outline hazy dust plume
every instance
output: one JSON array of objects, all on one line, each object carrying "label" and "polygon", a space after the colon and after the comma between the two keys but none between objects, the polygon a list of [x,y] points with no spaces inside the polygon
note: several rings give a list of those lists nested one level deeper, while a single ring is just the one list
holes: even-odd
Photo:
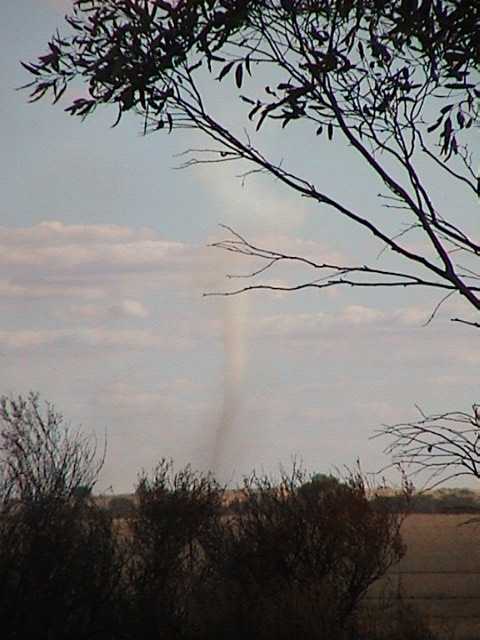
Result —
[{"label": "hazy dust plume", "polygon": [[231,475],[232,470],[224,469],[223,465],[226,451],[234,438],[235,430],[239,428],[238,419],[242,404],[245,376],[247,365],[247,323],[249,302],[247,294],[225,299],[224,316],[224,381],[222,406],[219,421],[214,436],[212,463],[212,470],[218,474],[221,470],[223,475]]}]

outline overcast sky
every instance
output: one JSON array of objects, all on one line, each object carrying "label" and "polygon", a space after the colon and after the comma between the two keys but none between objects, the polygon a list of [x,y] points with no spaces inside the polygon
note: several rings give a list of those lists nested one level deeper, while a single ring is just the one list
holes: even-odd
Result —
[{"label": "overcast sky", "polygon": [[[42,53],[50,35],[61,22],[67,3],[60,0],[4,0],[0,12],[0,140],[1,209],[0,226],[0,392],[21,395],[33,389],[55,404],[71,423],[108,439],[108,455],[98,490],[131,491],[140,468],[150,469],[164,455],[203,470],[214,466],[222,480],[236,479],[253,468],[270,472],[296,455],[312,471],[328,472],[360,460],[365,471],[375,471],[388,463],[383,441],[369,439],[380,425],[416,418],[416,402],[427,412],[466,409],[478,398],[479,352],[470,329],[450,324],[448,307],[427,327],[422,326],[438,300],[427,292],[378,292],[367,295],[360,291],[308,292],[286,295],[259,293],[233,298],[203,297],[202,292],[229,289],[225,274],[250,272],[256,266],[206,246],[223,235],[218,223],[230,224],[256,242],[325,260],[363,263],[380,249],[357,230],[301,200],[268,179],[249,178],[244,186],[236,176],[242,167],[175,169],[181,160],[176,155],[199,141],[189,134],[140,136],[141,122],[131,118],[112,131],[114,113],[105,108],[83,124],[46,103],[27,104],[27,94],[14,89],[30,79],[19,63]],[[327,181],[334,193],[385,216],[364,168],[353,161],[340,144],[324,147],[300,127],[285,137],[272,128],[261,141],[265,149],[315,179]],[[230,121],[238,119],[240,106],[214,93],[211,102]],[[294,273],[286,269],[270,275],[275,282],[291,282]],[[454,197],[439,181],[434,188],[445,203]]]}]

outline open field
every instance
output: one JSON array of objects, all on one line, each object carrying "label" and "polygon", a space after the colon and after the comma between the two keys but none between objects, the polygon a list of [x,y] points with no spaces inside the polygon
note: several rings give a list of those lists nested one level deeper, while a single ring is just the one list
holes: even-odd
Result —
[{"label": "open field", "polygon": [[393,596],[394,602],[398,597],[419,609],[429,620],[432,627],[440,632],[443,637],[458,640],[480,637],[480,523],[464,524],[475,518],[470,514],[412,514],[404,523],[402,530],[408,550],[404,559],[370,590],[368,597],[369,604],[383,603],[385,596]]}]

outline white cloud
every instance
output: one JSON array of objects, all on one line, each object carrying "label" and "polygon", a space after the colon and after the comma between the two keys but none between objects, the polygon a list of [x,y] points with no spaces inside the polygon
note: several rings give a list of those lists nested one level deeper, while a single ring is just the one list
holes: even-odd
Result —
[{"label": "white cloud", "polygon": [[97,321],[104,318],[107,315],[104,307],[94,304],[84,304],[82,305],[71,305],[66,308],[63,308],[57,311],[56,316],[65,319],[72,319],[76,320],[80,318],[84,320],[92,320]]},{"label": "white cloud", "polygon": [[60,340],[65,336],[65,332],[61,331],[56,331],[22,330],[18,331],[12,330],[10,331],[0,331],[0,352],[3,350],[25,350],[48,345]]},{"label": "white cloud", "polygon": [[137,239],[133,241],[112,243],[106,242],[100,242],[80,244],[64,244],[60,246],[38,246],[0,244],[0,266],[14,268],[42,268],[49,271],[76,272],[88,272],[92,270],[119,271],[132,270],[149,271],[170,265],[185,255],[186,247],[180,243],[169,242],[161,239],[153,240],[145,240]]},{"label": "white cloud", "polygon": [[94,350],[118,353],[133,351],[149,353],[151,349],[185,349],[216,335],[218,327],[211,327],[212,312],[220,306],[215,301],[203,301],[201,293],[207,289],[218,290],[223,271],[224,254],[214,250],[168,240],[152,229],[136,229],[112,225],[68,225],[54,220],[26,228],[0,228],[0,268],[4,275],[0,282],[0,353],[43,354],[54,352],[61,358]]},{"label": "white cloud", "polygon": [[28,291],[27,287],[18,285],[8,280],[0,280],[0,296],[3,298],[18,297],[28,295]]},{"label": "white cloud", "polygon": [[80,319],[98,322],[108,320],[132,318],[133,319],[144,319],[148,318],[150,314],[148,309],[145,304],[137,300],[131,299],[123,299],[114,304],[109,305],[102,301],[96,304],[74,304],[64,307],[57,311],[56,316],[68,320],[75,320]]},{"label": "white cloud", "polygon": [[432,308],[429,309],[424,307],[412,306],[406,308],[394,311],[390,314],[395,322],[399,322],[401,324],[412,326],[424,326],[430,317],[432,312]]},{"label": "white cloud", "polygon": [[[179,290],[217,288],[222,270],[217,266],[224,261],[224,256],[218,251],[166,239],[152,229],[137,229],[113,225],[69,225],[56,221],[48,221],[28,228],[16,228],[0,227],[0,268],[4,277],[0,280],[0,295],[4,298],[76,298],[93,300],[108,299],[113,312],[123,317],[147,318],[148,312],[138,296],[153,287],[165,286]],[[93,316],[95,312],[87,308],[78,310],[80,315]]]},{"label": "white cloud", "polygon": [[252,175],[247,178],[244,187],[240,178],[234,179],[238,173],[230,171],[230,166],[218,164],[213,171],[211,167],[200,166],[197,174],[203,187],[210,193],[222,211],[222,222],[227,224],[234,222],[238,229],[239,220],[243,230],[250,229],[260,233],[274,229],[280,232],[290,232],[301,227],[309,210],[296,194],[292,196],[289,191],[271,180]]},{"label": "white cloud", "polygon": [[[242,225],[233,230],[239,233],[245,240],[261,250],[278,252],[286,256],[300,257],[318,264],[341,264],[347,261],[343,254],[326,243],[297,236],[292,233],[286,233],[277,225],[272,225],[273,229],[242,233]],[[287,257],[285,260],[277,262],[274,268],[265,272],[267,276],[276,274],[276,270],[285,268],[289,281],[300,272],[309,274],[306,279],[313,279],[319,274],[313,267],[294,259],[290,261]],[[257,257],[244,256],[236,256],[235,267],[240,268],[242,274],[249,273],[268,263],[268,258],[263,260]],[[238,240],[228,229],[222,229],[215,232],[210,242]],[[236,254],[229,254],[230,259]]]},{"label": "white cloud", "polygon": [[145,305],[140,302],[136,300],[130,299],[125,299],[118,304],[110,307],[109,312],[114,316],[120,316],[136,318],[141,318],[143,319],[149,317],[149,312]]},{"label": "white cloud", "polygon": [[188,347],[189,341],[184,337],[175,336],[170,337],[161,332],[150,329],[139,330],[131,329],[113,329],[105,327],[90,328],[39,330],[0,330],[0,350],[17,351],[26,351],[43,347],[61,346],[63,349],[83,347],[92,347],[104,349],[116,348],[121,349],[147,349],[155,347],[161,347],[167,349],[182,349]]},{"label": "white cloud", "polygon": [[[288,286],[296,281],[311,278],[315,273],[299,264],[286,262],[267,272],[263,280],[225,280],[227,273],[245,275],[265,264],[256,259],[251,259],[212,248],[168,240],[152,229],[137,229],[115,225],[68,225],[58,221],[47,221],[28,228],[16,228],[0,227],[0,268],[5,276],[0,281],[0,294],[7,298],[66,298],[105,301],[119,316],[145,318],[147,313],[142,301],[137,299],[153,288],[168,287],[184,292],[225,291],[247,284],[265,281]],[[265,232],[252,238],[258,245],[294,255],[299,255],[323,262],[341,261],[341,257],[324,244],[282,233]],[[99,307],[85,306],[77,309],[79,316],[94,318],[103,314]],[[218,231],[210,241],[229,237],[228,231]]]},{"label": "white cloud", "polygon": [[100,347],[118,347],[124,349],[137,348],[144,349],[152,347],[164,346],[168,345],[172,347],[177,343],[173,339],[169,344],[165,336],[152,330],[134,330],[128,329],[114,330],[107,328],[92,328],[94,329],[83,330],[76,335],[80,342],[89,346]]},{"label": "white cloud", "polygon": [[349,305],[344,308],[340,315],[340,322],[349,325],[369,325],[377,323],[383,323],[388,315],[384,312],[377,309],[360,305]]},{"label": "white cloud", "polygon": [[257,326],[257,332],[266,335],[307,340],[311,338],[317,338],[327,331],[359,328],[380,327],[393,330],[405,327],[421,327],[429,316],[428,310],[416,307],[408,307],[399,310],[387,311],[363,305],[347,305],[340,309],[330,312],[303,313],[291,314],[279,314],[262,318]]},{"label": "white cloud", "polygon": [[147,240],[154,239],[156,235],[153,230],[146,228],[135,229],[135,228],[117,225],[104,225],[100,224],[90,225],[66,224],[57,220],[48,220],[29,227],[10,227],[0,226],[0,244],[21,245],[37,245],[41,244],[56,245],[98,242],[111,243],[129,241],[139,239]]},{"label": "white cloud", "polygon": [[187,244],[167,240],[152,229],[136,229],[111,225],[68,225],[55,221],[49,221],[27,228],[0,228],[0,268],[9,275],[8,284],[12,295],[20,295],[25,280],[40,287],[51,287],[53,282],[68,287],[70,279],[78,280],[98,274],[104,277],[110,275],[144,273],[170,274],[180,271],[190,264],[197,249]]},{"label": "white cloud", "polygon": [[110,409],[114,408],[115,412],[133,411],[137,413],[156,413],[162,405],[174,406],[183,403],[186,395],[190,396],[200,388],[199,384],[189,378],[183,377],[175,377],[167,382],[151,386],[148,390],[140,389],[132,383],[123,382],[115,382],[107,385],[97,397],[97,403]]},{"label": "white cloud", "polygon": [[21,279],[6,279],[0,280],[0,298],[23,298],[27,299],[38,298],[63,298],[76,297],[84,299],[95,299],[102,298],[105,294],[103,287],[92,286],[84,281],[75,281],[75,279],[59,279],[53,278],[46,280],[40,275],[35,281],[33,272],[31,275]]}]

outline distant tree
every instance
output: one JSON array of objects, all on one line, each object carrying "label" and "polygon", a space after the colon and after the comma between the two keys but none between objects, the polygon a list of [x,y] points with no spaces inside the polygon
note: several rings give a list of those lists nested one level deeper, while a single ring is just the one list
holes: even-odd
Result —
[{"label": "distant tree", "polygon": [[417,493],[412,492],[406,503],[405,497],[398,493],[394,493],[387,495],[375,495],[373,499],[374,504],[381,504],[383,509],[388,509],[395,512],[422,513],[478,513],[480,510],[480,501],[478,495],[474,492],[467,489],[447,489],[442,491],[435,491],[423,490]]},{"label": "distant tree", "polygon": [[439,508],[438,511],[445,513],[480,513],[480,503],[475,493],[466,489],[461,489],[459,490],[450,490],[443,492],[436,496]]},{"label": "distant tree", "polygon": [[337,490],[340,484],[340,480],[336,477],[330,474],[317,473],[312,475],[310,479],[299,487],[298,491],[306,497],[311,493],[316,497],[320,493],[329,492]]}]

